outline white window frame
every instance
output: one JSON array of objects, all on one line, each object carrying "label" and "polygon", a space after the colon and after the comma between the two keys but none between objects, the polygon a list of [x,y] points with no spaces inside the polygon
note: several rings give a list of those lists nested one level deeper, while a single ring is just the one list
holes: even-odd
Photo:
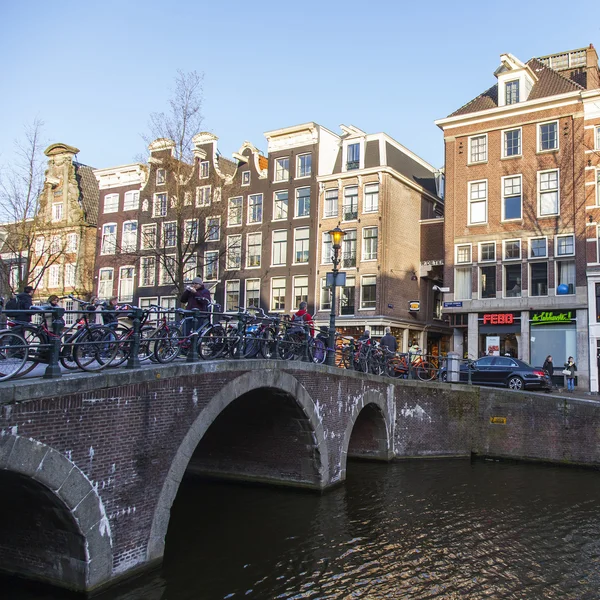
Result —
[{"label": "white window frame", "polygon": [[249,293],[248,295],[249,287],[250,283],[258,282],[257,290],[250,290],[258,292],[258,299],[257,304],[253,304],[254,308],[259,308],[261,303],[260,289],[261,287],[260,282],[261,282],[260,278],[249,278],[245,280],[245,284],[244,288],[245,296],[244,296],[246,307],[250,306],[248,302]]},{"label": "white window frame", "polygon": [[[103,224],[102,228],[101,237],[101,244],[100,255],[113,255],[116,253],[117,243],[117,223],[113,222]],[[107,235],[105,231],[109,227],[114,227],[114,232],[112,235],[113,239],[112,244],[112,248],[106,249],[109,244],[105,244],[105,238]]]},{"label": "white window frame", "polygon": [[169,310],[173,310],[177,308],[177,297],[173,296],[161,296],[159,304],[164,309]]},{"label": "white window frame", "polygon": [[594,130],[594,147],[596,150],[600,150],[600,126],[596,126]]},{"label": "white window frame", "polygon": [[[512,175],[508,175],[501,177],[501,218],[502,222],[515,222],[523,220],[523,179],[522,174],[514,174]],[[514,195],[505,196],[505,181],[509,179],[513,179],[518,177],[520,181],[520,216],[513,218],[507,218],[505,212],[505,201],[507,197],[514,197]]]},{"label": "white window frame", "polygon": [[[338,216],[339,210],[339,190],[337,187],[333,187],[324,190],[323,195],[323,218],[333,218]],[[328,204],[333,200],[335,200],[334,205],[335,210],[329,210]],[[335,193],[335,197],[328,198],[328,194],[332,194]]]},{"label": "white window frame", "polygon": [[[569,234],[560,234],[555,236],[554,243],[554,254],[556,259],[562,259],[566,257],[574,257],[576,253],[576,246],[575,248],[576,241],[574,232]],[[573,242],[572,247],[573,245],[573,252],[568,254],[559,254],[559,240],[566,238],[572,238]]]},{"label": "white window frame", "polygon": [[[351,172],[360,170],[364,168],[365,153],[365,149],[364,138],[352,138],[343,141],[342,148],[342,172]],[[348,169],[348,147],[355,144],[359,145],[359,156],[358,167],[353,169]]]},{"label": "white window frame", "polygon": [[63,218],[63,202],[57,202],[52,204],[52,222],[57,222],[62,220]]},{"label": "white window frame", "polygon": [[[296,164],[295,179],[301,179],[308,178],[312,176],[312,155],[311,151],[306,153],[301,153],[296,156]],[[300,174],[301,169],[301,165],[302,159],[306,157],[310,157],[310,167],[307,173]]]},{"label": "white window frame", "polygon": [[[161,192],[153,194],[152,218],[165,217],[168,212],[168,194],[165,192]],[[162,197],[164,197],[164,208],[162,202]]]},{"label": "white window frame", "polygon": [[[67,233],[66,240],[66,252],[71,253],[76,253],[78,250],[79,234],[75,232]],[[37,253],[37,248],[36,251]]]},{"label": "white window frame", "polygon": [[[160,256],[159,265],[159,286],[170,286],[174,284],[175,268],[176,258],[174,254],[164,254]],[[173,273],[169,275],[169,271],[167,267],[167,263],[173,266]]]},{"label": "white window frame", "polygon": [[139,190],[131,190],[124,193],[124,199],[123,210],[126,211],[131,210],[135,210],[139,209],[139,202],[140,194]]},{"label": "white window frame", "polygon": [[[123,222],[122,226],[121,243],[121,253],[131,253],[136,252],[137,248],[138,232],[138,224],[137,220],[128,220]],[[126,226],[135,224],[135,230],[126,232]],[[126,238],[132,237],[131,243],[127,243],[130,241]]]},{"label": "white window frame", "polygon": [[[522,261],[522,240],[519,238],[515,238],[502,241],[502,262],[507,262]],[[513,243],[518,241],[519,249],[519,253],[518,257],[510,258],[506,258],[506,245],[509,243]]]},{"label": "white window frame", "polygon": [[[237,312],[237,307],[241,305],[241,283],[240,279],[234,279],[226,281],[225,286],[225,312]],[[232,306],[229,306],[229,294],[233,291],[233,293],[237,292],[237,299]],[[234,289],[230,290],[231,287],[234,287]]]},{"label": "white window frame", "polygon": [[[292,265],[305,265],[309,264],[310,260],[310,227],[299,227],[294,229],[294,235],[293,256]],[[308,256],[306,261],[299,262],[296,260],[297,248],[297,241],[307,242],[308,246]],[[300,232],[309,234],[306,237],[298,238],[299,231]],[[304,247],[302,251],[304,254]]]},{"label": "white window frame", "polygon": [[[377,309],[377,274],[365,274],[361,275],[360,282],[360,288],[359,292],[360,296],[360,310],[368,311]],[[373,278],[375,281],[375,305],[372,307],[365,307],[363,300],[363,290],[365,286],[364,281],[368,278]]]},{"label": "white window frame", "polygon": [[[355,184],[346,186],[343,188],[342,209],[342,222],[352,222],[358,220],[359,210],[359,186]],[[355,209],[348,212],[346,210],[348,206],[352,209],[354,208],[354,202],[348,204],[346,201],[347,198],[355,199]],[[354,191],[357,193],[349,193]],[[352,218],[345,218],[348,216]],[[355,212],[355,216],[351,216],[354,214]]]},{"label": "white window frame", "polygon": [[198,256],[194,251],[184,256],[182,261],[183,279],[184,282],[187,283],[191,282],[198,274]]},{"label": "white window frame", "polygon": [[[287,255],[288,229],[281,229],[277,230],[272,230],[272,241],[271,262],[271,266],[274,267],[286,266],[287,262]],[[283,262],[275,262],[275,254],[276,242],[275,238],[276,234],[281,234],[285,234],[285,240],[277,240],[278,247],[284,246],[283,258]]]},{"label": "white window frame", "polygon": [[322,232],[321,257],[321,264],[326,265],[332,264],[333,244],[329,232]]},{"label": "white window frame", "polygon": [[[273,221],[280,221],[287,220],[289,215],[289,190],[278,190],[273,193]],[[278,212],[284,212],[278,210],[278,205],[283,204],[283,200],[278,200],[278,194],[286,194],[285,206],[286,208],[285,212],[285,216],[278,216]]]},{"label": "white window frame", "polygon": [[[141,287],[151,287],[155,286],[156,280],[156,257],[152,255],[141,256],[140,263],[140,268],[139,281],[138,285]],[[152,261],[152,269],[148,269],[148,263]],[[145,280],[145,275],[150,275],[146,278]]]},{"label": "white window frame", "polygon": [[[225,270],[238,270],[242,268],[242,234],[235,234],[233,235],[228,235],[227,238],[226,257],[225,266]],[[239,255],[239,261],[235,262],[237,266],[231,266],[232,249],[236,249]],[[234,245],[233,240],[237,240],[238,243]]]},{"label": "white window frame", "polygon": [[[247,224],[262,224],[263,220],[264,198],[262,193],[258,193],[254,194],[248,194],[247,219]],[[252,219],[252,210],[258,206],[260,207],[260,218]],[[260,204],[251,204],[251,198],[260,198]]]},{"label": "white window frame", "polygon": [[[560,169],[557,168],[538,171],[537,174],[537,213],[538,218],[554,218],[560,215],[560,204],[561,200],[560,195]],[[556,193],[557,197],[556,204],[556,213],[542,214],[541,210],[542,206],[542,194],[541,183],[542,175],[557,172],[557,182]],[[549,190],[545,190],[547,193]]]},{"label": "white window frame", "polygon": [[[488,133],[473,135],[468,138],[468,165],[475,164],[486,163],[488,160]],[[473,160],[473,141],[482,138],[484,139],[485,149],[485,158],[478,160]]]},{"label": "white window frame", "polygon": [[[175,248],[177,245],[177,238],[178,234],[177,227],[177,221],[162,222],[162,230],[161,234],[162,238],[162,248]],[[167,241],[168,241],[166,232],[167,226],[174,226],[174,230],[173,243],[168,245],[167,246]]]},{"label": "white window frame", "polygon": [[[221,240],[221,217],[217,215],[206,218],[205,223],[205,230],[206,242],[217,242]],[[211,227],[216,230],[217,235],[215,239],[211,239]],[[216,228],[213,226],[209,225],[209,221],[216,220],[217,222]]]},{"label": "white window frame", "polygon": [[[204,264],[203,275],[205,281],[218,281],[219,275],[219,250],[210,250],[204,252]],[[208,268],[209,264],[213,267],[211,270],[215,274],[214,278],[209,278],[210,273]]]},{"label": "white window frame", "polygon": [[103,203],[103,214],[115,213],[119,211],[119,207],[120,197],[118,193],[112,193],[104,196]]},{"label": "white window frame", "polygon": [[[295,190],[295,209],[294,218],[310,218],[312,197],[311,199],[311,189],[308,185],[303,187],[297,188]],[[301,190],[309,190],[308,200],[309,206],[308,214],[299,215],[299,202],[300,196],[299,194]]]},{"label": "white window frame", "polygon": [[[119,301],[128,302],[132,302],[134,297],[136,287],[135,286],[135,269],[134,265],[124,265],[119,268],[118,293]],[[131,290],[131,294],[124,296],[122,293],[122,286],[123,282],[130,282]],[[122,275],[123,271],[131,269],[131,277],[125,279]]]},{"label": "white window frame", "polygon": [[251,175],[249,170],[241,172],[241,185],[244,186],[249,186],[251,182]]},{"label": "white window frame", "polygon": [[195,204],[196,208],[202,207],[206,207],[211,205],[211,201],[212,185],[205,185],[196,187],[196,197]]},{"label": "white window frame", "polygon": [[[100,268],[98,274],[98,297],[101,299],[106,299],[110,298],[113,294],[114,288],[114,268],[110,267],[106,268]],[[103,290],[103,286],[104,288],[109,281],[110,283],[110,290]],[[103,278],[103,272],[111,275],[107,278]]]},{"label": "white window frame", "polygon": [[[454,273],[454,300],[471,300],[473,296],[473,269],[472,264],[463,263],[459,265],[455,266]],[[461,296],[458,292],[456,283],[457,279],[457,272],[459,271],[468,272],[469,276],[467,280],[469,284],[469,290],[467,296]]]},{"label": "white window frame", "polygon": [[184,233],[183,244],[197,244],[199,240],[199,224],[198,219],[186,219],[184,222]]},{"label": "white window frame", "polygon": [[[523,136],[522,127],[513,127],[502,130],[501,135],[501,155],[502,159],[510,159],[515,158],[522,157],[523,153]],[[519,131],[519,154],[506,155],[506,146],[505,137],[506,133],[513,131]]]},{"label": "white window frame", "polygon": [[[364,184],[363,191],[363,213],[377,213],[379,210],[379,189],[380,187],[379,182],[368,182]],[[376,188],[376,192],[369,191],[369,188]],[[370,203],[366,200],[370,197]],[[373,198],[376,198],[374,203]]]},{"label": "white window frame", "polygon": [[[285,182],[289,181],[290,163],[290,156],[281,157],[275,158],[275,167],[274,182]],[[283,168],[283,163],[287,160],[287,168]]]},{"label": "white window frame", "polygon": [[[487,241],[483,242],[478,242],[478,262],[489,264],[496,263],[497,259],[497,245],[496,241]],[[483,259],[483,254],[482,247],[488,245],[494,245],[494,259]],[[467,244],[461,244],[463,246]],[[465,264],[467,263],[462,263]]]},{"label": "white window frame", "polygon": [[[280,313],[285,312],[286,299],[287,293],[287,277],[272,277],[270,281],[270,297],[269,301],[270,303],[270,311]],[[275,308],[274,297],[273,293],[274,289],[283,289],[284,293],[283,296],[284,300],[283,304],[284,304],[283,308]],[[283,282],[283,287],[274,288],[274,281]]]},{"label": "white window frame", "polygon": [[157,168],[156,173],[156,185],[165,185],[166,183],[166,169],[164,168]]},{"label": "white window frame", "polygon": [[[322,277],[320,280],[319,295],[319,311],[330,311],[331,309],[332,295],[332,291],[331,286],[326,286],[326,278]],[[326,293],[329,297],[328,302],[323,302],[323,294]]]},{"label": "white window frame", "polygon": [[[141,228],[141,235],[140,246],[141,250],[153,250],[157,248],[158,244],[158,229],[156,223],[152,223],[150,224],[143,224]],[[147,240],[148,234],[146,233],[148,230],[153,231],[154,245],[148,245]]]},{"label": "white window frame", "polygon": [[[487,224],[488,220],[488,202],[489,196],[488,179],[483,179],[481,180],[469,181],[467,184],[467,190],[468,226],[478,226]],[[477,221],[473,222],[471,221],[472,213],[472,208],[474,204],[484,204],[484,211],[485,217],[483,221]],[[472,192],[472,186],[485,184],[485,199],[478,198],[474,200],[471,198]]]},{"label": "white window frame", "polygon": [[45,244],[45,237],[43,236],[38,236],[35,241],[35,252],[38,256],[44,252]]},{"label": "white window frame", "polygon": [[[236,196],[228,198],[227,217],[227,227],[241,227],[243,222],[243,196]],[[231,216],[231,212],[232,206],[230,202],[240,200],[239,207],[235,207],[237,212],[239,209],[239,222],[235,223],[232,223],[230,218]]]},{"label": "white window frame", "polygon": [[598,167],[595,172],[596,177],[595,178],[595,183],[596,189],[595,200],[596,206],[600,206],[600,167]]},{"label": "white window frame", "polygon": [[[379,235],[378,226],[370,226],[362,228],[362,261],[364,262],[377,261],[378,257]],[[376,242],[375,254],[373,257],[373,253],[367,253],[366,245],[368,240],[372,240],[372,237],[365,237],[365,232],[374,230],[377,232],[377,236],[375,236]]]},{"label": "white window frame", "polygon": [[[259,269],[262,264],[262,232],[251,232],[246,234],[246,269]],[[250,242],[251,236],[253,239],[258,238],[260,241],[260,251],[258,254],[258,265],[251,265],[250,262],[251,255],[250,254]]]},{"label": "white window frame", "polygon": [[[153,305],[158,305],[158,301],[159,301],[158,297],[154,296],[152,297],[139,297],[138,302],[140,308],[145,309],[149,309]],[[158,320],[158,315],[154,312],[149,313],[147,323],[156,323]]]},{"label": "white window frame", "polygon": [[[527,239],[528,244],[528,255],[529,259],[537,260],[538,259],[548,259],[548,236],[535,236]],[[542,256],[533,256],[532,251],[532,242],[536,240],[541,240],[542,238],[545,242],[545,254]]]},{"label": "white window frame", "polygon": [[[536,141],[536,145],[537,153],[541,153],[556,152],[560,149],[559,120],[551,120],[542,123],[538,123],[536,128],[537,134]],[[542,149],[541,146],[542,141],[541,134],[541,130],[542,126],[552,124],[556,124],[556,147],[549,149]]]},{"label": "white window frame", "polygon": [[205,179],[209,177],[209,168],[210,164],[209,161],[200,161],[199,164],[199,178],[201,179]]},{"label": "white window frame", "polygon": [[[294,308],[297,308],[302,300],[296,302],[297,290],[298,288],[302,289],[306,288],[306,300],[303,301],[308,302],[309,292],[309,279],[308,275],[297,275],[293,277],[292,288],[292,303]],[[303,284],[305,280],[306,285],[298,285],[297,282],[298,280],[302,280]]]},{"label": "white window frame", "polygon": [[48,267],[48,288],[52,289],[53,288],[55,289],[60,287],[61,271],[62,264],[53,264]]},{"label": "white window frame", "polygon": [[[61,252],[62,239],[60,235],[52,235],[50,243],[50,249],[49,247],[50,254],[56,254]],[[116,250],[116,233],[115,235],[115,252]]]},{"label": "white window frame", "polygon": [[[472,243],[464,243],[460,244],[455,244],[454,257],[454,261],[455,265],[472,265],[473,261]],[[469,261],[459,261],[458,259],[459,249],[465,247],[469,247]]]}]

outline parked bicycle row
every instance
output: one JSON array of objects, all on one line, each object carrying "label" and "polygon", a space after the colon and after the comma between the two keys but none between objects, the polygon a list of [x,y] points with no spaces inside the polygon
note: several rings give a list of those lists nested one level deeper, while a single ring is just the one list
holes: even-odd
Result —
[{"label": "parked bicycle row", "polygon": [[[328,348],[328,328],[315,328],[312,319],[295,322],[279,314],[269,315],[259,308],[239,308],[237,313],[220,313],[220,306],[211,301],[208,311],[175,309],[166,310],[157,305],[141,308],[128,305],[105,310],[98,314],[96,305],[70,296],[82,309],[69,312],[58,306],[46,306],[28,310],[5,310],[0,306],[0,317],[6,318],[6,327],[0,331],[0,381],[27,375],[40,365],[47,365],[43,375],[47,378],[58,377],[65,370],[99,371],[108,367],[136,368],[146,361],[165,364],[183,358],[189,362],[227,358],[256,358],[288,360],[301,360],[323,364],[329,352],[335,352],[335,365],[364,372],[407,378],[412,372],[417,379],[430,380],[436,377],[438,370],[423,357],[390,353],[375,341],[359,342],[336,335],[336,349]],[[67,326],[64,319],[71,315],[72,324]]]}]

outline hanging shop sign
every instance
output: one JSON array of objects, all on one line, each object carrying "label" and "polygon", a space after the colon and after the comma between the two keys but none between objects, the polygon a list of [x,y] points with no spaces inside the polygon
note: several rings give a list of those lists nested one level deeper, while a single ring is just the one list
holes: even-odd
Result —
[{"label": "hanging shop sign", "polygon": [[420,301],[410,301],[409,304],[409,312],[419,312],[420,310]]},{"label": "hanging shop sign", "polygon": [[550,324],[571,323],[576,321],[576,310],[568,310],[566,311],[539,311],[533,312],[530,321],[532,326],[539,325]]}]

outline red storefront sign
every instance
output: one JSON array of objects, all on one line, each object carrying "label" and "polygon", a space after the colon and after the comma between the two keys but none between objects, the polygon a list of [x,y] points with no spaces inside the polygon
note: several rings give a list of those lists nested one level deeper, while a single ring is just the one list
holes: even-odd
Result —
[{"label": "red storefront sign", "polygon": [[511,313],[487,313],[483,315],[483,324],[486,325],[490,324],[493,325],[510,325],[514,324],[514,315]]}]

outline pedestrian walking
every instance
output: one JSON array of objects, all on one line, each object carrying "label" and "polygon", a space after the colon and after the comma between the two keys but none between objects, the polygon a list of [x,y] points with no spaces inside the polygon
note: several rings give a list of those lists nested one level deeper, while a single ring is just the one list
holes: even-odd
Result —
[{"label": "pedestrian walking", "polygon": [[564,366],[563,374],[565,375],[567,383],[567,391],[574,392],[575,377],[575,373],[577,368],[572,356],[570,356]]},{"label": "pedestrian walking", "polygon": [[547,372],[550,377],[552,377],[554,368],[552,356],[548,355],[545,360],[543,364],[543,369]]},{"label": "pedestrian walking", "polygon": [[380,345],[386,348],[389,352],[394,353],[397,351],[397,341],[395,337],[391,333],[391,328],[386,326],[385,330],[385,334],[380,341]]}]

